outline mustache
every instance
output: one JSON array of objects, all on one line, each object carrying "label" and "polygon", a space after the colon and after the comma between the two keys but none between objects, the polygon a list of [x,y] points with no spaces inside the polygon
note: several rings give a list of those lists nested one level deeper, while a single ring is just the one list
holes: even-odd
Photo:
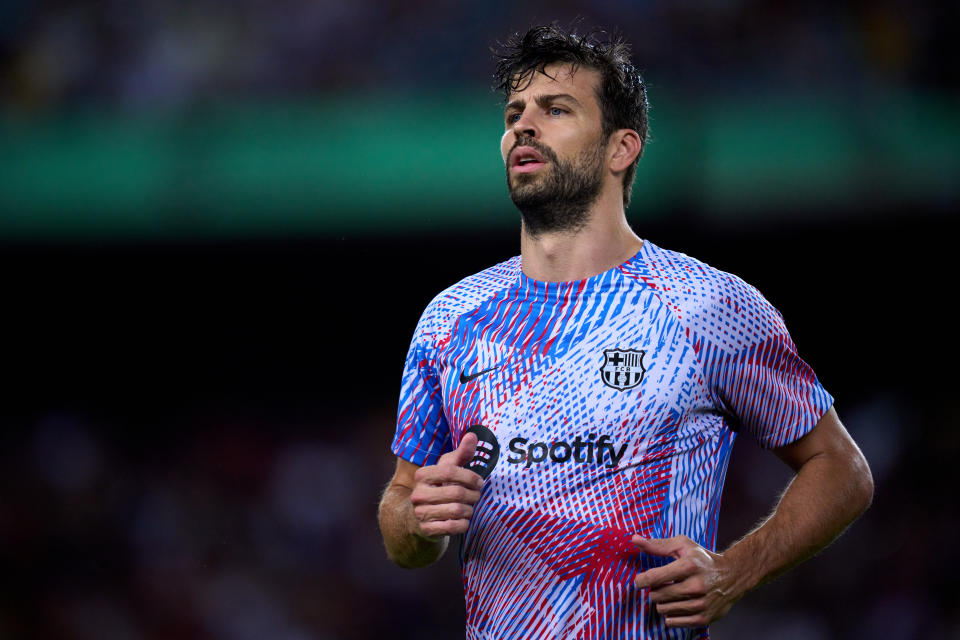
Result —
[{"label": "mustache", "polygon": [[511,148],[507,155],[509,157],[516,148],[521,147],[529,147],[534,149],[545,158],[553,163],[557,163],[558,159],[553,150],[531,137],[518,137],[514,144]]}]

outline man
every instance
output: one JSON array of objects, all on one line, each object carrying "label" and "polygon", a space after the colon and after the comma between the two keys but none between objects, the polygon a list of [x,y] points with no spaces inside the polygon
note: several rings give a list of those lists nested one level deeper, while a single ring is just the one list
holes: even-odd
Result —
[{"label": "man", "polygon": [[[622,43],[601,43],[542,26],[509,42],[496,74],[506,95],[505,130],[501,143],[510,194],[522,217],[521,256],[465,279],[434,298],[421,317],[405,364],[395,440],[397,469],[383,496],[378,517],[389,557],[403,567],[421,567],[441,557],[451,535],[460,534],[468,638],[707,638],[706,624],[723,616],[742,595],[825,547],[869,505],[874,487],[866,461],[839,421],[830,396],[798,355],[779,314],[757,291],[734,276],[638,238],[623,215],[647,127],[645,89]],[[744,428],[797,472],[770,518],[722,553],[714,552],[721,490],[733,440]]]}]

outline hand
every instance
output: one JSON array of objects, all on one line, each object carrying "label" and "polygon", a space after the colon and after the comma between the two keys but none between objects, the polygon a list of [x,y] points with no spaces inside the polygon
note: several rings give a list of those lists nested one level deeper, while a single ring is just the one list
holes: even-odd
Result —
[{"label": "hand", "polygon": [[735,588],[735,572],[722,554],[712,553],[686,536],[681,535],[666,539],[646,539],[634,534],[631,541],[642,551],[650,555],[674,557],[674,562],[639,573],[634,580],[638,588],[649,588],[649,599],[669,627],[705,626],[724,616],[743,593]]},{"label": "hand", "polygon": [[483,480],[478,474],[462,467],[472,460],[478,441],[476,434],[468,432],[462,439],[458,448],[441,456],[436,464],[419,468],[414,475],[415,485],[410,497],[420,536],[434,539],[441,536],[465,533],[469,526],[469,520],[473,513],[473,506],[479,499]]}]

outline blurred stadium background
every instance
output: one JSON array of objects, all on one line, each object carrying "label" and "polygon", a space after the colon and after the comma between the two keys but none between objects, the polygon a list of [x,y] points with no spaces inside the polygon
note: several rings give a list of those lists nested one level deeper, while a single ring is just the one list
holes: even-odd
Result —
[{"label": "blurred stadium background", "polygon": [[[433,569],[407,573],[387,563],[374,520],[379,491],[394,467],[390,446],[402,360],[421,309],[445,285],[518,252],[518,217],[507,198],[497,146],[502,127],[499,96],[490,93],[491,44],[514,31],[553,20],[617,28],[630,40],[650,88],[652,137],[640,166],[629,218],[640,235],[739,275],[759,287],[784,314],[798,347],[836,398],[839,413],[870,459],[878,486],[874,506],[852,530],[822,555],[743,600],[713,631],[714,638],[960,638],[960,591],[956,586],[960,524],[954,478],[960,447],[950,300],[955,297],[952,221],[960,199],[960,87],[957,3],[712,1],[478,2],[339,0],[136,0],[0,2],[0,245],[3,387],[0,463],[0,638],[299,640],[461,637],[464,614],[455,552]],[[766,512],[788,476],[780,463],[743,437],[733,457],[720,525],[721,545],[729,543]]]}]

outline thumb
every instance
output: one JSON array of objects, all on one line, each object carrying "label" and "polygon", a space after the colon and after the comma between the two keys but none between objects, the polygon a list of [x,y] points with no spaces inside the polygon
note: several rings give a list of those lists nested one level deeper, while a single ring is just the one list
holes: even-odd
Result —
[{"label": "thumb", "polygon": [[650,555],[677,557],[677,546],[669,539],[664,539],[644,538],[638,535],[634,535],[630,541],[641,551]]},{"label": "thumb", "polygon": [[453,452],[453,462],[458,466],[466,466],[472,459],[475,453],[478,442],[478,436],[471,432],[464,435],[457,449]]}]

